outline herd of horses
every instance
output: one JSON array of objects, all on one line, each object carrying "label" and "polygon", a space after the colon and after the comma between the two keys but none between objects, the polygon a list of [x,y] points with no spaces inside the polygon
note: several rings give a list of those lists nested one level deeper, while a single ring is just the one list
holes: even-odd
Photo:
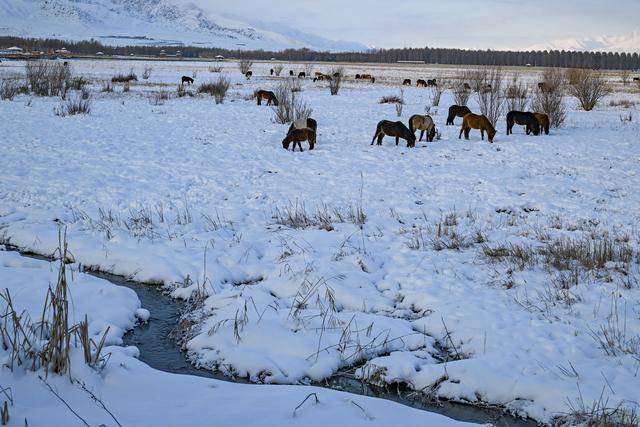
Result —
[{"label": "herd of horses", "polygon": [[[435,139],[437,132],[433,118],[429,115],[412,115],[408,122],[408,126],[400,121],[383,120],[378,123],[371,144],[381,145],[385,136],[395,138],[396,147],[401,139],[405,140],[409,148],[415,147],[416,141],[415,131],[421,131],[418,143],[426,136],[426,141],[431,143]],[[486,132],[489,142],[492,143],[497,132],[495,128],[486,116],[479,114],[474,114],[466,105],[453,105],[449,108],[446,122],[447,126],[454,125],[454,118],[459,117],[463,119],[459,135],[460,140],[463,134],[468,141],[471,129],[480,130],[482,141]],[[539,135],[543,132],[549,134],[550,121],[547,114],[536,112],[510,111],[506,116],[506,135],[512,134],[514,125],[525,126],[526,135]],[[311,118],[294,121],[289,128],[285,137],[282,142],[282,147],[288,150],[291,145],[294,152],[297,146],[302,151],[302,142],[308,142],[310,151],[314,149],[317,138],[317,121]],[[264,101],[267,106],[278,106],[279,102],[274,92],[265,90],[258,90],[253,93],[259,107]],[[340,73],[328,74],[315,72],[313,81],[324,80],[341,77]],[[436,79],[423,80],[419,78],[416,82],[417,87],[432,87],[437,85]],[[356,74],[354,79],[375,82],[375,77],[369,74]],[[193,78],[186,76],[182,76],[182,84],[193,84]],[[411,79],[404,79],[403,85],[411,87]],[[307,78],[306,72],[299,72],[298,78]],[[253,76],[250,70],[244,75],[249,79]],[[295,76],[294,71],[290,70],[288,75]],[[271,69],[271,76],[276,71]],[[539,88],[544,89],[544,85]]]}]

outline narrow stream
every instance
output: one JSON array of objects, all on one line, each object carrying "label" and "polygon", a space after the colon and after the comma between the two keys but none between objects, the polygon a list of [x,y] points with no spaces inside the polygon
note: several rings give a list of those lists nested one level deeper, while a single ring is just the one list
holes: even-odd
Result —
[{"label": "narrow stream", "polygon": [[[201,376],[226,381],[246,382],[246,380],[233,380],[221,374],[195,367],[188,362],[186,356],[174,339],[172,333],[177,326],[183,304],[163,293],[158,287],[125,280],[121,277],[100,273],[89,273],[118,285],[128,287],[136,292],[144,308],[150,310],[151,316],[148,322],[135,328],[124,336],[124,345],[135,345],[140,351],[140,360],[152,367],[159,370],[172,373]],[[530,427],[539,425],[531,420],[523,420],[504,414],[498,409],[476,407],[457,403],[443,402],[436,404],[429,404],[409,397],[410,390],[390,390],[368,385],[346,376],[338,375],[328,380],[313,385],[357,394],[385,399],[423,410],[441,414],[456,420],[481,424],[489,423],[499,426]]]}]

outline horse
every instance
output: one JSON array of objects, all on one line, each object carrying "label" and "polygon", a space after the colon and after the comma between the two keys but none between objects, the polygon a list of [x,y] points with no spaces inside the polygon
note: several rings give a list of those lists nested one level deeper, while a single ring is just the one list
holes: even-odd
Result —
[{"label": "horse", "polygon": [[189,86],[190,85],[194,83],[194,79],[190,77],[186,76],[182,76],[181,79],[181,83],[183,86],[186,82]]},{"label": "horse", "polygon": [[301,72],[298,74],[298,78],[300,78],[304,79],[306,77],[306,73],[305,72]]},{"label": "horse", "polygon": [[289,76],[292,77],[294,76],[294,72],[293,70],[289,70]]},{"label": "horse", "polygon": [[314,74],[315,77],[318,77],[323,75],[323,73],[318,71],[317,70]]},{"label": "horse", "polygon": [[404,79],[403,83],[401,84],[404,86],[411,86],[412,84],[410,79]]},{"label": "horse", "polygon": [[359,80],[361,79],[361,75],[360,74],[356,74],[355,76],[355,80]]},{"label": "horse", "polygon": [[259,90],[255,92],[255,96],[257,99],[257,105],[262,105],[262,100],[265,100],[267,102],[266,105],[269,106],[273,104],[274,106],[278,106],[278,101],[275,95],[272,91]]},{"label": "horse", "polygon": [[303,152],[301,142],[304,141],[309,141],[309,150],[313,150],[316,140],[316,131],[312,129],[308,128],[303,128],[301,129],[295,129],[287,134],[287,136],[283,139],[282,144],[284,149],[288,150],[290,143],[293,142],[293,147],[292,151],[296,152],[295,151],[296,145],[298,145],[301,152]]},{"label": "horse", "polygon": [[308,128],[313,130],[317,132],[317,122],[315,119],[311,118],[306,118],[308,119],[302,119],[294,121],[290,126],[288,130],[288,134],[295,130],[296,129],[301,129]]},{"label": "horse", "polygon": [[271,68],[270,71],[270,75],[273,76],[275,72],[273,68]]},{"label": "horse", "polygon": [[334,72],[333,74],[333,78],[338,78],[342,76],[343,75],[339,72]]},{"label": "horse", "polygon": [[[535,112],[536,113],[533,113],[537,120],[539,124],[541,134],[544,130],[545,135],[549,135],[550,122],[548,114]],[[529,134],[531,130],[531,129],[527,128],[526,132]]]},{"label": "horse", "polygon": [[247,80],[251,80],[249,79],[251,78],[253,74],[252,71],[249,71],[245,73],[245,76]]},{"label": "horse", "polygon": [[469,138],[469,133],[471,129],[479,129],[481,132],[481,137],[484,141],[484,132],[487,132],[489,142],[493,144],[493,140],[496,133],[495,129],[486,116],[469,113],[464,116],[459,136],[461,140],[463,132],[467,141]]},{"label": "horse", "polygon": [[544,91],[545,87],[545,83],[543,82],[539,82],[537,86],[538,86],[538,89]]},{"label": "horse", "polygon": [[471,113],[471,110],[466,106],[453,105],[449,107],[448,117],[446,121],[446,125],[454,125],[454,121],[455,117],[463,117],[467,114]]},{"label": "horse", "polygon": [[514,124],[522,125],[526,126],[526,132],[527,136],[531,131],[535,135],[539,135],[540,131],[540,125],[536,117],[533,113],[529,112],[511,111],[506,115],[507,129],[506,135],[513,134],[513,128]]},{"label": "horse", "polygon": [[382,145],[383,136],[391,136],[396,138],[396,146],[398,146],[400,137],[401,138],[407,141],[407,147],[411,148],[415,146],[416,139],[415,134],[408,129],[405,124],[399,121],[394,122],[386,120],[381,120],[376,127],[376,131],[372,140],[371,145],[373,145],[377,137],[377,145]]},{"label": "horse", "polygon": [[427,135],[427,142],[433,142],[436,134],[436,130],[434,122],[431,116],[427,115],[412,115],[409,120],[409,130],[414,134],[416,130],[420,130],[421,132],[418,142],[420,142],[425,134],[426,131]]},{"label": "horse", "polygon": [[418,79],[416,82],[416,86],[419,87],[427,87],[427,83],[426,81],[422,79]]},{"label": "horse", "polygon": [[433,87],[437,86],[436,79],[428,79],[427,82],[427,86],[432,87]]},{"label": "horse", "polygon": [[468,83],[464,83],[463,86],[464,89],[467,90],[471,90],[471,86]]}]

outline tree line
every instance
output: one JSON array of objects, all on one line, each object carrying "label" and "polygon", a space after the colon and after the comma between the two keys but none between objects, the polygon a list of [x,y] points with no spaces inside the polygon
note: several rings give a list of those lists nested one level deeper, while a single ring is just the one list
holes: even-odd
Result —
[{"label": "tree line", "polygon": [[306,49],[288,49],[280,51],[250,50],[237,50],[191,46],[107,46],[94,39],[76,42],[57,39],[43,39],[2,36],[0,40],[0,46],[10,46],[17,45],[31,51],[51,51],[65,47],[73,53],[82,54],[94,54],[99,51],[107,55],[137,55],[158,56],[163,49],[168,54],[174,54],[178,49],[185,58],[210,58],[219,55],[229,58],[260,60],[348,62],[379,63],[395,63],[399,61],[423,61],[428,64],[510,66],[525,66],[574,68],[640,70],[640,58],[638,53],[561,51],[557,50],[531,51],[474,50],[447,48],[407,48],[375,49],[359,52],[323,52]]}]

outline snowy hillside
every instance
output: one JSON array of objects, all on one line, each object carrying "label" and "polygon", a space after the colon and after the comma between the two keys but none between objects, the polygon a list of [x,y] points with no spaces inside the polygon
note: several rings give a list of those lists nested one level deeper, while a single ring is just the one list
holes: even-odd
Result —
[{"label": "snowy hillside", "polygon": [[361,50],[367,47],[357,43],[333,41],[317,36],[290,29],[271,28],[265,24],[257,27],[237,19],[230,19],[208,13],[194,5],[176,5],[164,0],[0,0],[0,35],[11,35],[37,37],[56,37],[74,40],[94,38],[111,45],[148,44],[156,45],[169,44],[186,44],[228,48],[253,49],[278,49],[307,47],[318,50]]},{"label": "snowy hillside", "polygon": [[577,51],[600,52],[640,52],[640,31],[634,31],[626,35],[602,36],[583,38],[567,38],[554,40],[546,43],[537,44],[526,49],[527,50],[566,50]]}]

